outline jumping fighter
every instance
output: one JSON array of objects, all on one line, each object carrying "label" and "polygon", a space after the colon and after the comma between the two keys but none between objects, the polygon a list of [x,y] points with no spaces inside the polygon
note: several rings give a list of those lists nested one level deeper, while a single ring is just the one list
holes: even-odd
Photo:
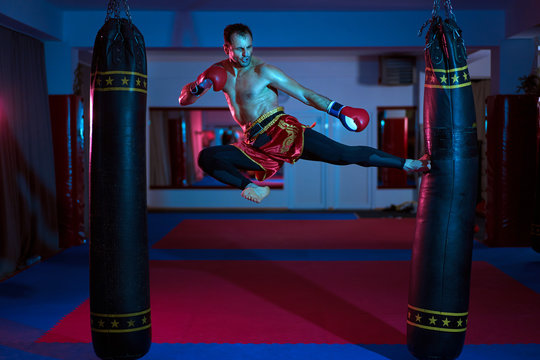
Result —
[{"label": "jumping fighter", "polygon": [[318,161],[339,165],[355,164],[367,167],[371,166],[397,168],[410,172],[424,172],[430,170],[430,163],[426,156],[418,160],[400,158],[368,146],[348,146],[337,142],[300,123],[297,119],[285,113],[278,103],[278,89],[304,103],[338,118],[347,130],[359,132],[365,129],[369,122],[369,116],[366,110],[342,105],[304,87],[276,67],[266,63],[260,58],[253,56],[252,32],[245,24],[231,24],[224,29],[224,50],[229,58],[211,66],[194,81],[184,86],[178,101],[182,106],[192,104],[212,87],[214,91],[223,91],[234,119],[244,130],[244,139],[236,144],[209,147],[202,150],[199,155],[198,164],[206,173],[220,181],[242,190],[243,197],[259,204],[271,192],[268,186],[258,186],[242,174],[239,170],[253,170],[257,179],[261,181],[274,175],[285,162],[293,163],[300,159]]}]

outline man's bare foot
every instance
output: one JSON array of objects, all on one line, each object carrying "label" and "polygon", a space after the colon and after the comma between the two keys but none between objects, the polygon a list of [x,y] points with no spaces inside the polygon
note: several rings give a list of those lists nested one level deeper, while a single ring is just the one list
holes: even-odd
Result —
[{"label": "man's bare foot", "polygon": [[265,197],[269,195],[270,189],[268,186],[261,187],[255,184],[251,183],[246,186],[241,195],[246,199],[252,201],[256,203],[260,203]]},{"label": "man's bare foot", "polygon": [[428,172],[431,168],[431,162],[429,156],[426,154],[417,160],[411,159],[406,159],[403,169],[409,174],[417,172]]}]

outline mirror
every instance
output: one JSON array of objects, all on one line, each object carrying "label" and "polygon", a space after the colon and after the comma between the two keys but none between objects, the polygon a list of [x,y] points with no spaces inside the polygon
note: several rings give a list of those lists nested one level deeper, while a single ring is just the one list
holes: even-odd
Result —
[{"label": "mirror", "polygon": [[[228,108],[165,108],[151,107],[149,110],[150,114],[149,135],[149,146],[150,162],[149,166],[150,178],[149,183],[151,189],[165,189],[188,188],[193,189],[226,188],[231,187],[207,175],[199,168],[197,161],[199,152],[205,147],[230,144],[241,141],[243,134],[241,127],[235,122]],[[276,188],[283,188],[283,168],[271,178],[263,182],[253,182]],[[245,176],[252,177],[249,172],[245,172]]]},{"label": "mirror", "polygon": [[[403,158],[416,158],[417,150],[417,132],[416,121],[417,111],[416,107],[377,107],[377,123],[378,149]],[[402,169],[382,168],[378,168],[377,187],[383,189],[410,188],[416,188],[416,182],[415,175],[407,175]]]}]

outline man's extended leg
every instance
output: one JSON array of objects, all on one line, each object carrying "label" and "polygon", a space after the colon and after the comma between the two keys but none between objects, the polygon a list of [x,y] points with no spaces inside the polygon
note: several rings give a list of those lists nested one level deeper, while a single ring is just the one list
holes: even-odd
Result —
[{"label": "man's extended leg", "polygon": [[424,172],[430,169],[429,161],[426,157],[419,160],[405,159],[395,156],[374,148],[366,146],[350,146],[339,143],[311,129],[306,129],[304,135],[304,148],[301,159],[320,161],[338,165],[342,165],[355,164],[367,167],[373,166],[380,167],[398,168],[403,169],[408,172]]},{"label": "man's extended leg", "polygon": [[239,169],[257,171],[264,171],[261,167],[250,159],[244,153],[234,146],[230,145],[207,147],[200,152],[198,162],[199,166],[209,175],[224,183],[243,190],[241,195],[247,199],[259,203],[268,195],[270,191],[268,187],[259,187],[241,173]]}]

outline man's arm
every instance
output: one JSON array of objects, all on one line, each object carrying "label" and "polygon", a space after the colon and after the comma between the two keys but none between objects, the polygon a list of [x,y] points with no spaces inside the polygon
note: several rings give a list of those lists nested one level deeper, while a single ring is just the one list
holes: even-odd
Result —
[{"label": "man's arm", "polygon": [[182,107],[183,106],[189,105],[195,103],[200,96],[201,94],[197,95],[194,95],[191,91],[191,89],[195,86],[196,86],[195,82],[192,82],[187,84],[182,88],[181,93],[179,97],[179,103]]},{"label": "man's arm", "polygon": [[270,85],[286,93],[302,102],[319,110],[328,112],[327,113],[340,119],[344,127],[350,131],[360,132],[366,128],[369,122],[369,115],[366,110],[342,105],[310,90],[301,85],[278,68],[271,65],[265,64],[262,70],[263,76],[266,76],[270,82]]},{"label": "man's arm", "polygon": [[322,111],[326,111],[331,102],[331,100],[311,90],[306,88],[290,77],[278,68],[268,64],[264,64],[262,70],[263,75],[270,81],[270,85],[286,93],[307,105]]},{"label": "man's arm", "polygon": [[225,85],[227,78],[226,70],[222,67],[214,64],[201,74],[196,81],[186,84],[182,89],[179,99],[179,103],[183,106],[192,104],[197,101],[198,97],[205,93],[213,86],[215,92],[222,90]]}]

